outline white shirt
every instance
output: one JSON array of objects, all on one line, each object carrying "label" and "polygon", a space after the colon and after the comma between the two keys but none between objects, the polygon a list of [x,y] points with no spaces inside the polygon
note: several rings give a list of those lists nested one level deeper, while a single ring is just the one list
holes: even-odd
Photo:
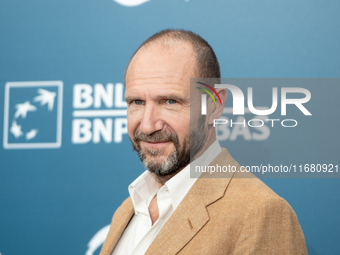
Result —
[{"label": "white shirt", "polygon": [[[190,178],[190,164],[165,183],[160,189],[154,176],[147,170],[134,181],[130,184],[128,189],[133,203],[135,213],[127,227],[118,241],[111,255],[141,255],[145,253],[163,226],[170,217],[197,179],[198,178]],[[195,160],[195,165],[209,165],[214,158],[222,151],[219,142],[216,140],[200,157]],[[157,193],[157,201],[159,212],[159,217],[153,226],[150,216],[148,208],[151,201],[155,196]]]}]

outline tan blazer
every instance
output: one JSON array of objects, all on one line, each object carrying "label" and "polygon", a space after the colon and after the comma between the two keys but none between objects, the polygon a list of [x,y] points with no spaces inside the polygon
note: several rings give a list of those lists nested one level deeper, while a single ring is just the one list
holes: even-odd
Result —
[{"label": "tan blazer", "polygon": [[[192,187],[156,237],[145,254],[147,255],[156,254],[166,255],[174,254],[189,255],[204,254],[213,255],[232,254],[236,255],[243,254],[307,254],[304,236],[295,213],[288,203],[257,178],[245,178],[239,172],[223,178],[199,178]],[[134,209],[131,199],[127,198],[114,214],[109,233],[103,246],[100,255],[110,255],[112,251],[134,213]],[[227,150],[223,149],[210,165],[232,165],[239,167],[238,163],[231,157]],[[210,175],[206,173],[202,177]]]}]

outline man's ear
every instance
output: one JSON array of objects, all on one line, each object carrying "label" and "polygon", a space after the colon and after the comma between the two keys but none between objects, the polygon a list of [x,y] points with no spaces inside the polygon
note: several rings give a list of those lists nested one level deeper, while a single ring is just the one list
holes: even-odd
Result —
[{"label": "man's ear", "polygon": [[215,96],[216,104],[213,109],[210,113],[208,119],[208,125],[212,125],[214,121],[214,119],[218,119],[222,116],[224,108],[228,93],[226,89],[216,89],[216,91],[218,94],[222,102],[222,106],[217,96],[216,98]]}]

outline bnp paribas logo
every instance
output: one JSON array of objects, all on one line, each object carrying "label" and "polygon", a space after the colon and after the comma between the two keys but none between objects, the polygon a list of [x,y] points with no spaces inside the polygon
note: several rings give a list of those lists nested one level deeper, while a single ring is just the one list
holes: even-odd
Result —
[{"label": "bnp paribas logo", "polygon": [[3,139],[3,145],[5,149],[47,148],[59,148],[61,145],[61,138],[62,134],[61,130],[62,120],[62,99],[63,83],[60,81],[39,81],[37,82],[7,82],[5,86],[4,128]]}]

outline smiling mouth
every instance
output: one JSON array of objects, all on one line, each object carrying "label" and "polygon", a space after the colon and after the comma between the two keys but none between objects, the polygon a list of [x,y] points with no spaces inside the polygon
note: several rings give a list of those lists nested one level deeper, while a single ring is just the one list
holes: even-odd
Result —
[{"label": "smiling mouth", "polygon": [[142,143],[148,147],[157,148],[161,147],[170,143],[172,141],[163,141],[155,142],[141,141]]}]

